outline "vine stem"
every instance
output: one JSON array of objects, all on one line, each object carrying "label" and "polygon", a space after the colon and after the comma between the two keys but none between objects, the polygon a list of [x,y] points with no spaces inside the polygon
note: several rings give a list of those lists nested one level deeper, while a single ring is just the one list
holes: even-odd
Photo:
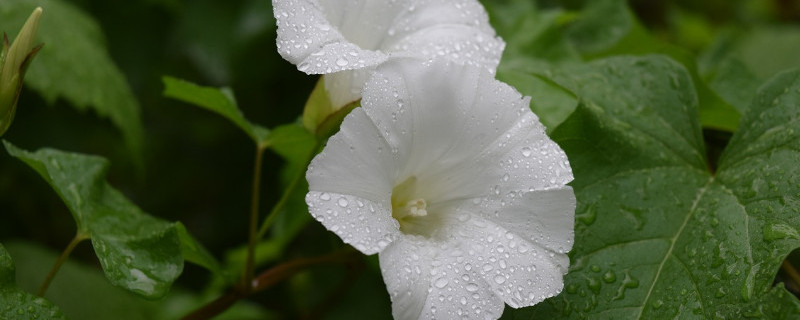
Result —
[{"label": "vine stem", "polygon": [[67,260],[71,253],[78,244],[84,240],[88,239],[89,237],[78,232],[73,238],[64,250],[47,275],[39,290],[36,294],[40,297],[44,295],[53,279],[64,262]]},{"label": "vine stem", "polygon": [[257,232],[258,216],[260,195],[261,173],[261,169],[263,161],[263,154],[266,148],[259,145],[256,150],[253,173],[252,191],[251,200],[251,208],[249,224],[249,230],[248,249],[244,272],[243,271],[240,287],[244,289],[248,292],[251,287],[250,283],[254,276],[254,263],[255,247],[260,237]]},{"label": "vine stem", "polygon": [[[283,208],[286,204],[299,183],[305,176],[305,170],[298,170],[279,200],[269,213],[260,227],[257,234],[257,239],[261,239],[266,233],[277,215]],[[311,152],[306,161],[303,167],[307,168],[319,148],[321,144],[319,140],[317,140],[314,145]]]},{"label": "vine stem", "polygon": [[245,298],[251,294],[265,290],[285,279],[301,271],[306,268],[318,265],[348,262],[358,258],[360,253],[351,248],[316,257],[300,258],[283,263],[263,272],[253,279],[249,285],[249,289],[235,288],[200,308],[182,318],[184,320],[198,320],[209,319],[220,314],[226,310],[239,300]]}]

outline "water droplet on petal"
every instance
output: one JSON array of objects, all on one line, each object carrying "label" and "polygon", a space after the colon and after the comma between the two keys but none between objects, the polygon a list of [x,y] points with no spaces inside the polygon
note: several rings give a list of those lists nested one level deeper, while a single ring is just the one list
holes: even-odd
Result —
[{"label": "water droplet on petal", "polygon": [[347,206],[349,203],[347,199],[343,197],[341,198],[339,198],[337,204],[341,207],[347,207]]},{"label": "water droplet on petal", "polygon": [[349,62],[346,59],[340,58],[336,61],[337,66],[343,66],[341,67],[347,66]]},{"label": "water droplet on petal", "polygon": [[447,279],[444,277],[437,279],[434,283],[435,286],[440,289],[445,287],[448,283],[448,279]]},{"label": "water droplet on petal", "polygon": [[319,195],[319,199],[326,201],[330,200],[331,198],[329,194],[324,192]]},{"label": "water droplet on petal", "polygon": [[505,282],[506,280],[506,278],[505,277],[501,275],[498,275],[494,277],[494,281],[498,284],[501,284]]},{"label": "water droplet on petal", "polygon": [[532,152],[530,148],[528,147],[524,147],[523,146],[522,151],[523,156],[527,157],[531,157],[530,156]]}]

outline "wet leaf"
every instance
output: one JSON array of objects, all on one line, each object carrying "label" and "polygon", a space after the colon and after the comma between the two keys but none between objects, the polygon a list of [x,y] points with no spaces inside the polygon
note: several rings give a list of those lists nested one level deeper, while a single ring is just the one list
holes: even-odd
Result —
[{"label": "wet leaf", "polygon": [[180,274],[183,268],[184,254],[189,260],[205,266],[214,265],[213,258],[188,235],[182,225],[165,221],[148,215],[132,203],[120,192],[105,182],[108,161],[100,157],[60,151],[46,148],[33,153],[18,148],[4,140],[5,149],[13,156],[26,163],[48,182],[68,207],[77,225],[77,233],[90,239],[107,278],[113,284],[148,298],[158,298],[165,295],[173,282]]},{"label": "wet leaf", "polygon": [[63,313],[51,303],[45,299],[24,291],[17,286],[15,276],[16,269],[11,257],[2,244],[0,244],[0,319],[66,319]]},{"label": "wet leaf", "polygon": [[554,81],[573,91],[581,102],[576,111],[554,132],[553,137],[567,152],[575,174],[574,186],[579,205],[576,214],[576,240],[571,256],[572,263],[562,294],[532,308],[507,312],[506,318],[603,318],[636,319],[671,318],[795,318],[800,316],[800,302],[780,285],[773,286],[773,278],[783,259],[800,244],[798,209],[800,205],[800,129],[800,72],[784,73],[763,87],[724,154],[716,176],[708,171],[698,115],[698,100],[688,73],[675,63],[658,55],[643,58],[625,57],[600,60],[553,75]]},{"label": "wet leaf", "polygon": [[[63,264],[50,286],[45,296],[62,310],[65,315],[72,319],[156,320],[178,319],[214,297],[219,292],[205,292],[201,294],[194,294],[178,288],[173,288],[166,297],[157,301],[149,301],[127,291],[113,286],[106,280],[102,272],[96,266],[83,263],[76,259],[70,259]],[[6,247],[17,265],[17,282],[20,288],[30,291],[38,288],[59,253],[36,244],[22,241],[13,240],[6,243]],[[269,319],[269,313],[259,306],[246,302],[237,304],[215,319]]]},{"label": "wet leaf", "polygon": [[168,97],[183,101],[216,113],[228,119],[241,129],[258,145],[266,145],[270,133],[269,130],[259,125],[249,122],[238,108],[236,101],[230,89],[226,88],[217,88],[200,86],[187,81],[165,76],[163,80],[165,86],[164,95]]},{"label": "wet leaf", "polygon": [[51,104],[63,97],[79,110],[93,109],[101,117],[109,118],[122,132],[126,143],[137,157],[141,156],[143,145],[143,130],[140,117],[140,108],[124,76],[116,66],[107,52],[102,32],[95,20],[68,2],[57,0],[10,0],[0,2],[0,29],[12,34],[21,26],[27,16],[39,5],[44,9],[39,26],[36,42],[46,43],[26,73],[25,86],[35,90]]}]

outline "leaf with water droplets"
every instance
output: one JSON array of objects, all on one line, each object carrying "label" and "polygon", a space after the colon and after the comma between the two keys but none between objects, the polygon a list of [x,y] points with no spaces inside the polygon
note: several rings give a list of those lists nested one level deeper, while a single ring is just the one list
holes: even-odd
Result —
[{"label": "leaf with water droplets", "polygon": [[689,74],[679,65],[662,57],[618,57],[567,68],[552,75],[552,80],[575,94],[582,102],[574,113],[552,135],[567,152],[576,175],[573,183],[578,201],[575,245],[570,255],[573,262],[562,294],[542,304],[515,312],[506,310],[508,318],[606,318],[637,319],[699,317],[704,318],[795,318],[800,316],[800,302],[780,285],[773,286],[774,276],[784,258],[800,245],[800,166],[800,108],[800,71],[784,73],[762,87],[721,159],[716,174],[708,171],[698,115],[698,100]]},{"label": "leaf with water droplets", "polygon": [[165,96],[180,100],[214,112],[226,118],[232,122],[245,132],[257,145],[266,145],[270,133],[268,129],[248,121],[239,109],[232,92],[227,88],[223,88],[203,87],[187,81],[165,76],[163,80],[165,86],[164,93]]},{"label": "leaf with water droplets", "polygon": [[121,193],[104,180],[108,165],[107,160],[101,157],[65,152],[48,148],[33,152],[22,150],[4,140],[6,150],[13,156],[26,163],[48,182],[68,207],[77,225],[77,233],[90,239],[106,276],[112,284],[149,298],[162,297],[182,271],[184,259],[195,262],[214,271],[219,270],[213,257],[192,238],[179,223],[172,223],[150,216],[134,205]]},{"label": "leaf with water droplets", "polygon": [[48,301],[41,297],[38,297],[19,288],[16,283],[15,276],[15,265],[4,246],[0,243],[0,319],[66,319],[62,312]]}]

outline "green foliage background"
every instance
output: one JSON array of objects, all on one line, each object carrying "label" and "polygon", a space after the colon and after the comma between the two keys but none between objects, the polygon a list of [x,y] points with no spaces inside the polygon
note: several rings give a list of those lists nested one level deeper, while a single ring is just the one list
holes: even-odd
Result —
[{"label": "green foliage background", "polygon": [[[318,77],[302,74],[276,53],[275,28],[269,0],[133,0],[129,1],[65,0],[0,3],[1,27],[12,36],[28,13],[13,4],[45,6],[40,39],[47,43],[30,70],[14,123],[3,138],[28,151],[47,147],[103,156],[109,160],[108,182],[144,211],[165,221],[178,221],[231,272],[237,272],[243,262],[249,207],[254,141],[273,143],[265,155],[261,215],[266,214],[301,167],[314,138],[304,135],[298,119]],[[756,90],[781,71],[800,66],[800,5],[797,1],[749,0],[728,1],[570,0],[484,0],[493,25],[508,44],[497,76],[533,98],[531,105],[577,167],[575,186],[579,202],[575,256],[589,250],[580,240],[594,239],[596,244],[613,242],[588,228],[620,233],[641,224],[642,207],[692,206],[699,190],[709,190],[708,219],[696,223],[727,223],[712,215],[719,202],[748,199],[745,177],[738,176],[776,163],[786,173],[797,159],[755,159],[754,168],[736,168],[736,158],[781,153],[773,144],[761,150],[752,134],[782,125],[778,114],[767,124],[756,121],[760,114],[747,116],[748,108],[767,108],[772,100],[757,100]],[[756,219],[758,235],[771,246],[752,245],[755,259],[766,262],[755,271],[761,280],[753,284],[749,274],[728,275],[723,286],[702,287],[682,301],[666,299],[683,296],[649,278],[656,272],[633,262],[624,273],[601,258],[575,259],[564,294],[534,308],[506,312],[505,317],[519,319],[556,315],[580,319],[588,314],[627,319],[624,307],[661,302],[658,307],[637,313],[647,315],[683,302],[692,306],[725,290],[722,296],[759,303],[762,296],[796,305],[797,301],[762,279],[785,279],[777,265],[797,244],[796,216],[784,219]],[[51,187],[22,162],[0,151],[0,237],[17,266],[16,285],[0,293],[34,292],[57,255],[73,237],[77,227],[68,208]],[[159,301],[145,301],[107,283],[91,245],[83,242],[57,277],[46,297],[72,319],[87,319],[87,310],[103,305],[102,313],[135,319],[176,318],[221,293],[230,279],[214,275],[193,264],[187,264],[168,295]],[[236,307],[227,316],[235,319],[318,315],[344,319],[355,313],[370,319],[390,318],[389,301],[374,257],[365,257],[361,268],[329,267],[310,269]],[[340,240],[309,218],[300,191],[278,217],[270,235],[258,247],[258,263],[262,269],[285,259],[325,253],[342,246]],[[603,179],[605,173],[677,164],[673,167],[616,182],[633,188],[653,179],[694,186],[674,194],[680,204],[618,202],[631,219],[610,221],[592,214],[609,194],[586,192],[588,179]],[[215,90],[205,91],[211,100],[240,109],[245,118],[231,112],[226,118],[180,101],[180,90],[164,95],[165,85],[180,88],[182,83],[164,75],[210,87],[227,87],[236,100]],[[659,143],[638,140],[592,122],[600,109],[612,112],[622,127],[643,126]],[[753,309],[742,303],[735,308],[699,311],[695,316],[735,318],[741,314],[769,318],[774,308]],[[702,278],[724,273],[730,261],[711,261]],[[681,219],[667,223],[672,246],[681,239]],[[787,87],[796,90],[796,81],[775,79],[762,95]],[[741,209],[755,217],[784,202]],[[77,26],[63,35],[44,27],[51,22]],[[724,149],[742,121],[749,126],[733,140],[732,151]],[[605,159],[608,153],[587,151],[599,144],[600,150],[619,151],[618,158]],[[0,281],[8,281],[5,255],[2,248]],[[608,87],[597,87],[587,79],[607,76]],[[648,114],[678,105],[682,112],[658,115]],[[790,209],[797,213],[797,193],[788,194]],[[674,267],[671,260],[655,258],[654,266]],[[568,139],[588,136],[607,140],[577,142]],[[796,103],[781,116],[798,110],[796,95],[786,98]],[[651,286],[661,300],[640,293]],[[662,123],[687,126],[675,129],[651,125]],[[719,255],[711,246],[700,246],[710,256]],[[677,152],[665,156],[661,142]],[[85,288],[76,302],[72,288]],[[722,175],[712,184],[706,181],[718,171]],[[624,119],[630,110],[646,113]],[[728,165],[717,169],[721,153]],[[610,167],[623,158],[633,163]],[[800,267],[800,259],[792,255],[788,260]],[[657,248],[639,248],[644,252],[659,252]],[[738,287],[755,286],[743,294]],[[583,176],[581,171],[602,168]],[[787,282],[788,292],[799,292]],[[275,138],[266,139],[266,127]]]}]

